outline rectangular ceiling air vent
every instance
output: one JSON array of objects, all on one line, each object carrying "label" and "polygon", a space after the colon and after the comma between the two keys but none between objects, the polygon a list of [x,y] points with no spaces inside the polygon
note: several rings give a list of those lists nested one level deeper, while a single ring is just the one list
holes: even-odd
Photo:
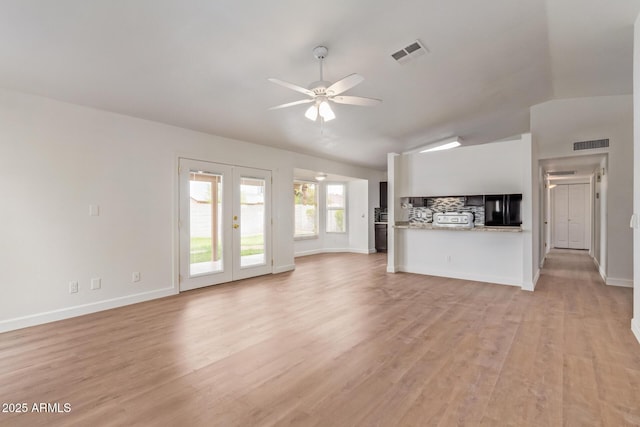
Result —
[{"label": "rectangular ceiling air vent", "polygon": [[549,177],[550,176],[558,176],[575,175],[576,173],[576,171],[552,171],[548,172]]},{"label": "rectangular ceiling air vent", "polygon": [[594,149],[603,148],[609,147],[609,139],[602,139],[598,140],[595,140],[576,142],[573,145],[573,151]]},{"label": "rectangular ceiling air vent", "polygon": [[391,57],[399,63],[405,63],[411,61],[411,60],[423,55],[429,51],[425,47],[419,40],[415,40],[415,41],[406,46],[399,50],[391,54]]}]

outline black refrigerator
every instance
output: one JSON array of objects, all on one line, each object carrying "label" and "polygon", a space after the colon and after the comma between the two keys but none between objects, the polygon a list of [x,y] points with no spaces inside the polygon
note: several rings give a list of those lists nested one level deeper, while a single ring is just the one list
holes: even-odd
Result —
[{"label": "black refrigerator", "polygon": [[505,194],[501,195],[485,195],[485,226],[520,226],[522,223],[521,214],[522,194]]}]

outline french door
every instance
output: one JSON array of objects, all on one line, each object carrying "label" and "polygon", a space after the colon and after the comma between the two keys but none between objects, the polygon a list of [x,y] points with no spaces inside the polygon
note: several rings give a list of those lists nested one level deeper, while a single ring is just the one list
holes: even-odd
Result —
[{"label": "french door", "polygon": [[271,238],[271,171],[180,158],[179,164],[179,237],[180,291],[188,290],[265,274],[272,273]]}]

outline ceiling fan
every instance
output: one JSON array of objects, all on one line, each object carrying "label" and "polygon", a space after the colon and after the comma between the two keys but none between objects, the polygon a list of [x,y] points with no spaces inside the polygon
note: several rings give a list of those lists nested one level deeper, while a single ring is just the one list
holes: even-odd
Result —
[{"label": "ceiling fan", "polygon": [[319,81],[313,82],[306,88],[287,82],[278,79],[270,78],[268,80],[274,83],[304,94],[310,97],[309,99],[300,100],[283,104],[269,108],[271,110],[289,107],[297,105],[313,103],[305,112],[305,117],[315,122],[318,118],[322,121],[328,121],[334,119],[335,115],[330,105],[330,102],[360,106],[375,106],[382,102],[378,99],[354,96],[350,96],[340,95],[343,93],[364,81],[363,77],[355,73],[349,75],[334,83],[323,80],[323,60],[328,56],[328,49],[323,46],[318,46],[313,49],[313,54],[315,58],[319,60],[320,68],[320,77]]}]

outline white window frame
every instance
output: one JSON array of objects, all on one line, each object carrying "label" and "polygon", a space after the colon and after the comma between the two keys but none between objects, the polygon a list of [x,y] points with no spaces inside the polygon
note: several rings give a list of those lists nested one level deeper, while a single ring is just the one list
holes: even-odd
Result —
[{"label": "white window frame", "polygon": [[[324,189],[325,201],[325,233],[330,234],[348,234],[348,186],[346,182],[327,182]],[[328,190],[330,185],[341,185],[344,190],[344,203],[342,207],[329,207],[329,197]],[[342,210],[344,211],[344,231],[329,231],[328,226],[329,219],[331,211]]]},{"label": "white window frame", "polygon": [[[321,189],[321,184],[316,182],[298,179],[294,179],[294,186],[297,184],[311,184],[315,186],[315,204],[316,208],[315,217],[315,234],[299,235],[295,235],[296,230],[295,221],[295,211],[294,214],[294,240],[301,240],[318,239],[320,234],[320,226],[319,228],[320,220],[320,205],[319,196]],[[294,211],[296,206],[295,201],[295,197],[294,200]]]}]

